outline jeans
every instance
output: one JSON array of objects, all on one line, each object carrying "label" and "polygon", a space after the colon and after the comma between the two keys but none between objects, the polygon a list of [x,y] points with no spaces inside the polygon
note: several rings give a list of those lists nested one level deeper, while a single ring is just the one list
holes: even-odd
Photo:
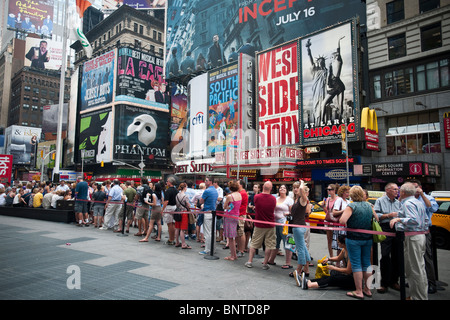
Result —
[{"label": "jeans", "polygon": [[311,260],[306,244],[304,236],[307,230],[307,228],[299,227],[294,227],[293,229],[292,227],[293,233],[298,259],[298,264],[304,265]]},{"label": "jeans", "polygon": [[371,251],[373,239],[367,240],[355,240],[346,238],[346,243],[348,254],[351,263],[352,271],[355,272],[362,272],[360,271],[366,272],[369,267],[370,267],[371,263]]},{"label": "jeans", "polygon": [[283,234],[283,232],[284,226],[276,226],[276,248],[279,249],[281,248],[281,242],[282,240],[283,244],[284,249],[286,245],[286,235]]}]

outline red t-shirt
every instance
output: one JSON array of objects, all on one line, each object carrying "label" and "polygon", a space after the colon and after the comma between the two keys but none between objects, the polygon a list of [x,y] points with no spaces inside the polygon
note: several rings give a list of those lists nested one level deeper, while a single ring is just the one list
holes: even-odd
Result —
[{"label": "red t-shirt", "polygon": [[248,196],[247,192],[245,190],[241,190],[240,192],[242,199],[241,204],[239,210],[239,216],[244,216],[247,214]]},{"label": "red t-shirt", "polygon": [[[275,222],[275,217],[274,212],[276,205],[276,199],[272,194],[261,193],[254,196],[255,214],[255,220],[265,221],[270,222]],[[259,223],[255,221],[254,224],[255,227],[264,228],[273,228],[274,226],[273,224]]]}]

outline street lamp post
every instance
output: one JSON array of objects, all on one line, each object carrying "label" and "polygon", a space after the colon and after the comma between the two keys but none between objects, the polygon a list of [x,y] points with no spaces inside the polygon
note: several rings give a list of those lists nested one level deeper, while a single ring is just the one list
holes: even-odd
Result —
[{"label": "street lamp post", "polygon": [[[141,162],[139,163],[140,173],[141,179],[143,176],[143,170],[145,166],[145,164],[143,160],[143,154],[144,153],[140,152]],[[139,146],[135,144],[134,143],[133,148],[137,147]]]}]

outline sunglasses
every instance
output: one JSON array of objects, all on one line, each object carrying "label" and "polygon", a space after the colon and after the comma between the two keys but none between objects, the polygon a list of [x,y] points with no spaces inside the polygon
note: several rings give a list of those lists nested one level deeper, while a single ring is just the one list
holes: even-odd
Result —
[{"label": "sunglasses", "polygon": [[334,190],[335,189],[330,188],[327,188],[328,191]]}]

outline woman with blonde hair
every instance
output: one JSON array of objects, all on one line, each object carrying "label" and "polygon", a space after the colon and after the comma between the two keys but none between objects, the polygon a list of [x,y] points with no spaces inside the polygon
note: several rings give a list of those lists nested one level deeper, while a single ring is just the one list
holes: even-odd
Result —
[{"label": "woman with blonde hair", "polygon": [[309,275],[309,263],[311,258],[305,243],[307,208],[309,204],[308,195],[309,189],[302,179],[300,182],[296,182],[293,184],[294,202],[292,206],[290,215],[292,216],[291,225],[305,226],[305,227],[292,227],[292,230],[296,247],[298,261],[297,269],[292,272],[298,286],[301,286],[304,277]]},{"label": "woman with blonde hair", "polygon": [[[372,233],[367,233],[351,231],[347,231],[346,245],[352,268],[353,276],[356,288],[355,291],[348,292],[347,296],[358,299],[364,299],[364,296],[372,297],[371,289],[366,286],[363,289],[363,281],[365,285],[372,273],[368,270],[371,264],[371,252],[373,237]],[[345,209],[339,221],[341,224],[345,224],[347,228],[352,229],[372,230],[372,218],[379,219],[369,202],[365,201],[365,197],[363,189],[359,186],[354,186],[349,190],[349,194],[352,200]]]}]

